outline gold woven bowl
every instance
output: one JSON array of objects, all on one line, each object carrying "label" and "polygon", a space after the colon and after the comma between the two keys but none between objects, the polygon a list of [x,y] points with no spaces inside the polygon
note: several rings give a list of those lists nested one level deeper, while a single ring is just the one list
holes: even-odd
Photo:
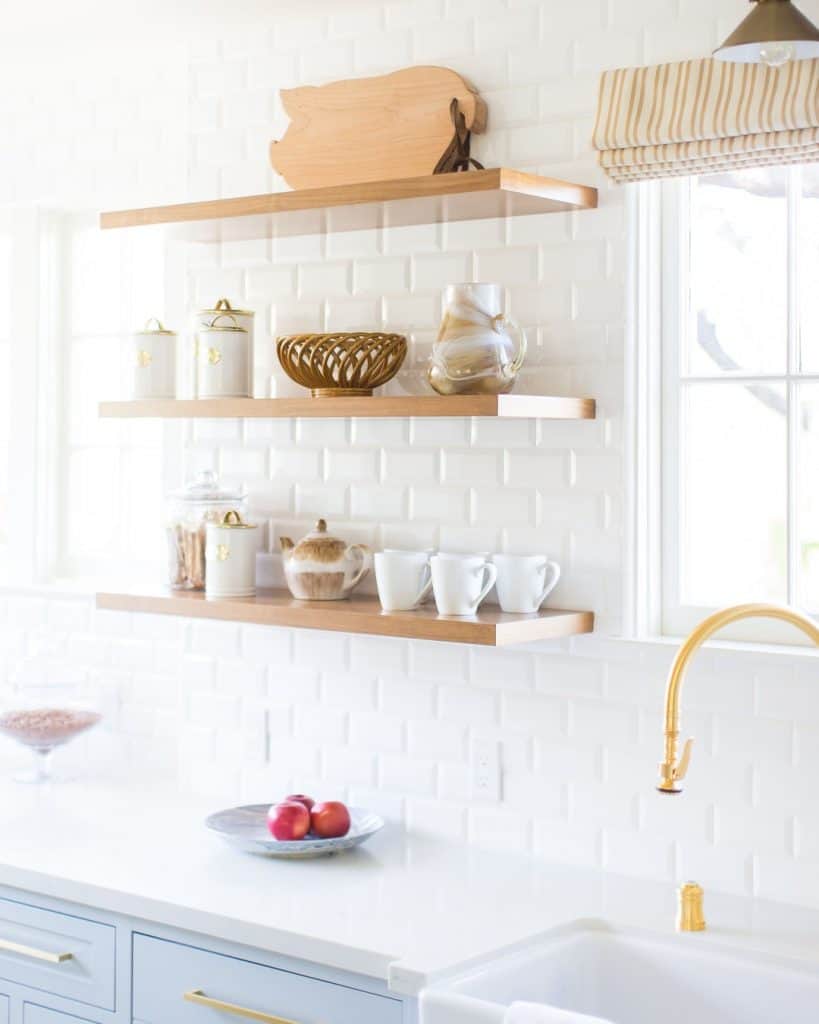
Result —
[{"label": "gold woven bowl", "polygon": [[403,363],[407,350],[406,336],[376,332],[343,332],[339,333],[293,335],[280,337],[277,341],[277,352],[280,363],[287,375],[298,384],[310,389],[313,397],[371,395],[374,389],[384,384],[393,378]]}]

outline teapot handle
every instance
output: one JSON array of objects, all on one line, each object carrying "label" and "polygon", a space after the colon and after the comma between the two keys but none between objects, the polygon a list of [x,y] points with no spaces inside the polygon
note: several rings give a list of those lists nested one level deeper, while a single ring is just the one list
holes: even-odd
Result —
[{"label": "teapot handle", "polygon": [[509,369],[509,375],[513,376],[518,373],[524,361],[527,351],[527,341],[525,332],[515,319],[504,314],[500,314],[492,318],[492,327],[498,334],[505,330],[517,338],[518,351]]},{"label": "teapot handle", "polygon": [[351,555],[358,558],[360,562],[360,566],[354,575],[350,583],[350,589],[353,589],[361,580],[369,570],[370,566],[369,550],[366,546],[358,544],[353,544],[348,547],[345,553],[347,555]]}]

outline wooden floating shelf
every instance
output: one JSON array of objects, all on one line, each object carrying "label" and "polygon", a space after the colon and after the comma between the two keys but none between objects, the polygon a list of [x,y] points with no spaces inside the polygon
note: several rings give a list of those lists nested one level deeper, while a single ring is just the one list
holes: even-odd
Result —
[{"label": "wooden floating shelf", "polygon": [[99,406],[99,415],[108,418],[325,418],[489,417],[503,419],[594,419],[596,414],[595,399],[528,395],[506,395],[444,396],[425,395],[419,396],[350,397],[253,399],[249,398],[219,399],[167,399],[101,402]]},{"label": "wooden floating shelf", "polygon": [[330,602],[297,601],[286,590],[260,590],[256,598],[207,599],[202,592],[157,589],[133,593],[97,593],[96,607],[107,610],[174,615],[194,618],[352,633],[495,646],[563,638],[593,631],[594,617],[592,612],[545,609],[533,615],[508,615],[495,606],[483,606],[475,617],[440,617],[432,604],[411,612],[383,612],[377,598],[364,596]]},{"label": "wooden floating shelf", "polygon": [[110,229],[156,225],[175,225],[174,235],[196,241],[226,241],[459,221],[589,209],[597,207],[597,189],[505,168],[492,169],[297,190],[251,196],[101,213],[100,227]]}]

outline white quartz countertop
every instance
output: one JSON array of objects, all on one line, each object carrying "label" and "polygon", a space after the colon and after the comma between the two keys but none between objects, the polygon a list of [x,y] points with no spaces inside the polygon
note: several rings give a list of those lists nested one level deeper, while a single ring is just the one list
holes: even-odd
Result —
[{"label": "white quartz countertop", "polygon": [[[203,817],[217,808],[159,790],[148,792],[121,786],[75,782],[46,789],[0,781],[3,827],[0,831],[0,882],[9,886],[173,926],[387,981],[397,993],[415,994],[425,985],[500,950],[524,945],[551,929],[578,919],[604,919],[616,926],[674,934],[675,895],[673,886],[552,865],[524,856],[485,852],[388,828],[363,847],[344,855],[316,860],[279,861],[240,853],[204,829]],[[709,931],[695,941],[772,952],[819,964],[819,911],[706,893]]]}]

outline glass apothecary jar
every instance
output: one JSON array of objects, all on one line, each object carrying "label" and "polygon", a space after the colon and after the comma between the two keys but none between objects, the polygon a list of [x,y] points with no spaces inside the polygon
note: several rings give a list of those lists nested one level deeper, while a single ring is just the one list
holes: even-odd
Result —
[{"label": "glass apothecary jar", "polygon": [[235,511],[244,518],[246,497],[242,492],[221,487],[214,471],[207,470],[200,473],[191,485],[171,494],[168,503],[166,534],[168,543],[169,577],[170,586],[175,589],[205,590],[206,574],[205,548],[207,524],[222,522],[227,512]]}]

